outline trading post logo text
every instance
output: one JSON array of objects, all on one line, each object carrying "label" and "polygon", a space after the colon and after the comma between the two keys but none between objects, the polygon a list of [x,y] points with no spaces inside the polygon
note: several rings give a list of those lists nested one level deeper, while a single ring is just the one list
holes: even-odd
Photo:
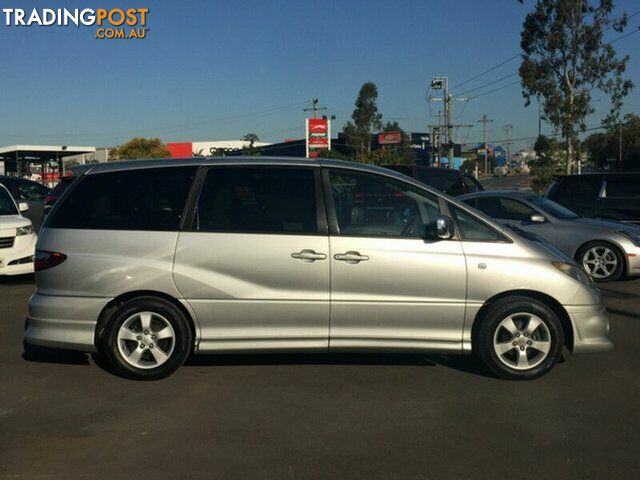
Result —
[{"label": "trading post logo text", "polygon": [[39,9],[35,8],[30,11],[16,8],[3,8],[4,24],[8,27],[23,27],[38,26],[43,27],[56,26],[60,27],[77,26],[96,26],[95,38],[102,39],[145,39],[148,30],[147,23],[148,8],[108,9],[72,9],[60,8],[56,9],[46,8]]}]

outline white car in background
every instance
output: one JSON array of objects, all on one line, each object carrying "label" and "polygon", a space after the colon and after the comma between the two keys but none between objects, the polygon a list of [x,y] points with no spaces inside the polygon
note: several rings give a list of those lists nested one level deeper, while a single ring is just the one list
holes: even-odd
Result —
[{"label": "white car in background", "polygon": [[30,273],[34,272],[34,255],[37,236],[34,232],[31,221],[20,213],[28,210],[28,205],[22,201],[18,206],[5,186],[0,185],[0,276],[7,275],[17,275]]}]

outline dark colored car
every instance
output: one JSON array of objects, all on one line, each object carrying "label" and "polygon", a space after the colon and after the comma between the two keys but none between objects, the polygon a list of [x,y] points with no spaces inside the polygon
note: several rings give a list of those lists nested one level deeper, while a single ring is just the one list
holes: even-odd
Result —
[{"label": "dark colored car", "polygon": [[76,177],[74,176],[67,176],[61,178],[57,185],[51,190],[45,198],[44,203],[43,216],[46,216],[53,207],[56,202],[60,197],[74,181]]},{"label": "dark colored car", "polygon": [[416,165],[392,165],[387,167],[388,168],[413,178],[427,185],[437,189],[451,196],[456,196],[468,193],[472,193],[485,190],[481,184],[472,176],[454,169],[431,167]]},{"label": "dark colored car", "polygon": [[6,176],[0,176],[0,183],[6,187],[17,202],[24,202],[28,204],[29,208],[23,215],[31,220],[34,229],[38,231],[42,221],[44,201],[50,190],[48,187],[36,182],[22,178]]},{"label": "dark colored car", "polygon": [[548,198],[585,217],[593,217],[614,220],[627,223],[640,224],[640,172],[602,172],[558,177],[546,193]]}]

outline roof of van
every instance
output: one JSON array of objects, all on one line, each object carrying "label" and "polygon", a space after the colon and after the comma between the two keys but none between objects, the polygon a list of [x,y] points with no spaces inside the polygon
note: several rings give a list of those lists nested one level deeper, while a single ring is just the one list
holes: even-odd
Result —
[{"label": "roof of van", "polygon": [[73,167],[74,174],[92,174],[127,170],[179,166],[224,165],[280,165],[303,166],[326,166],[350,168],[395,176],[406,179],[406,176],[386,168],[349,161],[328,159],[311,159],[303,157],[280,157],[260,156],[256,157],[244,156],[226,156],[224,157],[195,157],[116,161],[86,165],[81,168]]}]

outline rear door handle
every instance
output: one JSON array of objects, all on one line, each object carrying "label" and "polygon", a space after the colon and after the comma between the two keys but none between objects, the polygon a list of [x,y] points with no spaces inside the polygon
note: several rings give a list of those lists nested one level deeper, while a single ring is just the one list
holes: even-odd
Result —
[{"label": "rear door handle", "polygon": [[349,251],[343,254],[335,254],[333,259],[340,261],[344,261],[351,264],[359,263],[361,261],[368,261],[369,257],[365,255],[360,255],[360,253],[356,251]]},{"label": "rear door handle", "polygon": [[291,258],[298,259],[308,262],[312,262],[318,260],[324,260],[327,258],[326,254],[321,253],[317,253],[313,250],[308,249],[304,249],[303,251],[297,252],[291,254]]}]

